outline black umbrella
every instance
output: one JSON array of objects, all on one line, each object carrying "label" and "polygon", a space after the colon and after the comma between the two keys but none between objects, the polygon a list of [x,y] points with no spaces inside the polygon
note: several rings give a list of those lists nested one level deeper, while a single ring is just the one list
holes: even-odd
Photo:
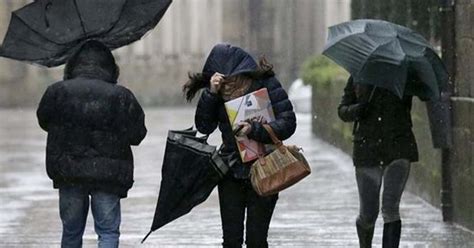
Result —
[{"label": "black umbrella", "polygon": [[[355,20],[330,27],[328,40],[323,53],[347,70],[352,76],[355,82],[360,83],[370,84],[390,90],[401,98],[404,94],[417,96],[425,100],[439,98],[441,89],[447,85],[449,77],[444,65],[432,46],[419,34],[408,28],[388,22],[379,20]],[[409,73],[414,73],[418,79],[408,82],[407,80]]]},{"label": "black umbrella", "polygon": [[8,30],[0,50],[0,56],[6,57],[18,60],[32,62],[50,67],[64,64],[67,59],[82,42],[89,39],[95,39],[105,44],[112,49],[127,45],[139,39],[148,31],[154,28],[162,17],[171,3],[171,0],[37,0],[13,12]]},{"label": "black umbrella", "polygon": [[232,156],[227,157],[220,154],[216,147],[207,144],[207,137],[196,137],[196,131],[189,129],[181,131],[169,131],[162,169],[162,178],[158,200],[152,225],[150,232],[146,235],[142,242],[154,231],[176,219],[190,212],[193,208],[206,200],[213,190],[229,169],[229,165],[233,163]]}]

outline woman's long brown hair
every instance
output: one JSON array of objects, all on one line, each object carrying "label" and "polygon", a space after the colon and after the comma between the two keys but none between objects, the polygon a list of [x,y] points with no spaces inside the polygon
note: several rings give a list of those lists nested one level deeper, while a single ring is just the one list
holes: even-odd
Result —
[{"label": "woman's long brown hair", "polygon": [[[187,101],[190,102],[195,96],[200,89],[204,88],[209,86],[212,75],[206,75],[202,73],[189,73],[188,76],[189,80],[183,85],[183,92]],[[253,80],[260,80],[268,78],[275,76],[273,69],[273,65],[268,62],[263,55],[259,60],[259,64],[258,69],[252,72],[248,72],[241,75],[242,76],[249,78]]]}]

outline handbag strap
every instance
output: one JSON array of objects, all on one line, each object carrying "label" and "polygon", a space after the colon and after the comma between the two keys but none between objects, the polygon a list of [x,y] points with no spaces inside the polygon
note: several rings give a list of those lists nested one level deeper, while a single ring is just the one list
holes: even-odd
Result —
[{"label": "handbag strap", "polygon": [[278,138],[270,125],[266,124],[263,124],[263,126],[268,133],[270,137],[276,146],[278,147],[282,145],[283,145],[282,141],[278,139]]}]

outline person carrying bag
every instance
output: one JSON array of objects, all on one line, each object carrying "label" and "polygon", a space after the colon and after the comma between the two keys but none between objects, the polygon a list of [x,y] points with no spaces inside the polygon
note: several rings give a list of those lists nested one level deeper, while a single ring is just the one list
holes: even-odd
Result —
[{"label": "person carrying bag", "polygon": [[275,150],[266,156],[262,156],[253,163],[250,173],[251,177],[251,182],[254,189],[260,196],[267,196],[275,194],[295,184],[310,174],[311,170],[309,165],[303,154],[299,151],[302,150],[296,146],[285,146],[277,137],[270,125],[264,123],[263,126],[270,136],[276,146]]},{"label": "person carrying bag", "polygon": [[[225,103],[252,92],[266,88],[276,120],[268,122],[280,139],[285,140],[295,133],[296,125],[296,117],[286,92],[276,78],[271,66],[263,60],[258,64],[247,52],[240,48],[229,44],[217,44],[211,51],[201,73],[190,74],[190,79],[183,88],[188,102],[202,89],[203,89],[196,108],[195,121],[196,129],[201,133],[209,135],[219,128],[224,146],[221,152],[234,154],[238,162],[230,168],[224,179],[219,182],[218,189],[223,235],[222,247],[226,248],[243,247],[245,232],[245,243],[247,248],[263,248],[268,247],[267,237],[270,223],[278,198],[278,194],[265,197],[259,195],[253,188],[250,181],[250,171],[253,161],[243,161],[240,155],[235,135],[233,131],[236,127],[231,126],[226,110]],[[239,135],[245,135],[250,139],[260,143],[269,144],[273,143],[260,122],[256,121],[238,123],[240,127]]]}]

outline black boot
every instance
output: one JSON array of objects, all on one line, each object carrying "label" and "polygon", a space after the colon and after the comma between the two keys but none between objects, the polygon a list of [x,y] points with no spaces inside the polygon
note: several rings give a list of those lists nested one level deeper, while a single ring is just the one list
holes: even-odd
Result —
[{"label": "black boot", "polygon": [[356,222],[357,229],[357,233],[358,235],[360,248],[371,248],[372,246],[372,240],[375,226],[367,228],[362,227],[362,226],[357,223]]},{"label": "black boot", "polygon": [[400,239],[401,233],[401,220],[393,222],[387,223],[384,224],[383,237],[383,248],[398,248],[399,246]]}]

